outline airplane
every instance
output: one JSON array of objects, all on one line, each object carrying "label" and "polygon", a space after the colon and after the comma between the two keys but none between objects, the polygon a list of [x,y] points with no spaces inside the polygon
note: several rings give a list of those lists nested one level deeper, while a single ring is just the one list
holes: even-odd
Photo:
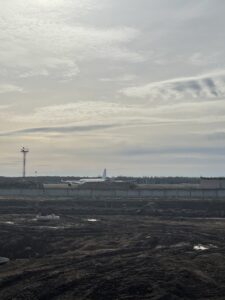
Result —
[{"label": "airplane", "polygon": [[78,185],[76,184],[81,185],[87,183],[94,183],[105,182],[107,179],[107,173],[106,169],[104,169],[103,174],[101,178],[82,178],[79,180],[70,180],[62,181],[64,180],[60,181],[63,183],[67,183],[70,186],[74,185],[72,184]]}]

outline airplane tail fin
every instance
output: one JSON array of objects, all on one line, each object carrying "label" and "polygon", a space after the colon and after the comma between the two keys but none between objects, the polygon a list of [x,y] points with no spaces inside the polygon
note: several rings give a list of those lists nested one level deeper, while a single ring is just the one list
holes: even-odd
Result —
[{"label": "airplane tail fin", "polygon": [[107,175],[107,173],[106,169],[104,169],[102,177],[104,179],[106,179]]}]

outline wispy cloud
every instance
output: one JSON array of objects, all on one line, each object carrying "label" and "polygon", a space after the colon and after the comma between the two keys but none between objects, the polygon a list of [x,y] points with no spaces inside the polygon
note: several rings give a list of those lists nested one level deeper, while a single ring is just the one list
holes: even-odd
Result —
[{"label": "wispy cloud", "polygon": [[218,52],[214,52],[208,55],[204,54],[200,52],[193,53],[189,58],[190,63],[196,66],[206,66],[215,64],[219,62],[219,60],[221,53],[217,51]]},{"label": "wispy cloud", "polygon": [[17,92],[23,92],[23,88],[20,87],[16,85],[10,84],[0,84],[0,94],[8,93]]},{"label": "wispy cloud", "polygon": [[189,146],[182,147],[176,146],[178,147],[171,147],[165,146],[167,147],[153,148],[148,147],[142,148],[144,147],[137,148],[131,147],[128,149],[121,150],[122,155],[133,156],[138,156],[145,155],[143,156],[154,155],[171,155],[175,156],[180,155],[189,156],[194,154],[197,155],[215,155],[224,156],[224,147],[217,147],[209,146],[203,147],[199,146],[187,147]]},{"label": "wispy cloud", "polygon": [[101,78],[100,81],[105,82],[125,82],[134,81],[137,77],[136,75],[130,74],[123,74],[123,75],[116,77],[111,77]]},{"label": "wispy cloud", "polygon": [[224,142],[225,140],[225,132],[223,131],[215,131],[217,132],[206,133],[205,136],[209,139],[207,140],[212,141],[216,142],[220,141]]},{"label": "wispy cloud", "polygon": [[0,111],[2,111],[10,109],[11,106],[9,105],[0,105]]},{"label": "wispy cloud", "polygon": [[218,124],[225,121],[225,105],[223,100],[218,99],[218,100],[199,102],[187,102],[159,105],[149,107],[149,105],[137,104],[130,105],[117,102],[88,101],[69,103],[59,105],[45,106],[36,108],[33,112],[25,113],[16,113],[14,106],[0,106],[0,115],[2,119],[8,120],[7,122],[11,124],[17,124],[17,126],[22,127],[37,128],[37,124],[41,124],[44,127],[52,127],[76,125],[83,126],[120,123],[127,127],[135,127],[137,128],[155,125],[176,124],[191,124],[194,122],[200,124]]},{"label": "wispy cloud", "polygon": [[139,30],[126,26],[107,27],[91,26],[80,22],[80,14],[87,13],[102,6],[95,1],[78,1],[30,1],[20,0],[22,1],[13,0],[6,3],[1,3],[0,17],[2,16],[0,23],[0,36],[1,40],[0,59],[1,74],[25,78],[36,76],[50,76],[56,78],[63,78],[67,79],[76,76],[80,71],[80,62],[89,61],[95,59],[106,59],[130,62],[138,62],[144,59],[138,52],[130,50],[126,43],[136,39],[139,34]]},{"label": "wispy cloud", "polygon": [[28,128],[12,131],[4,132],[0,132],[0,136],[17,136],[22,135],[41,134],[55,134],[53,133],[60,134],[64,134],[78,132],[86,132],[91,131],[108,129],[117,127],[120,125],[116,124],[103,124],[101,125],[96,125],[76,126],[66,126],[50,127],[46,127]]},{"label": "wispy cloud", "polygon": [[210,73],[197,76],[177,78],[163,81],[155,82],[148,84],[140,86],[133,87],[129,87],[121,90],[120,92],[124,95],[128,97],[143,98],[147,98],[151,101],[155,101],[180,100],[182,99],[187,100],[196,98],[201,99],[221,97],[225,95],[225,70],[216,72]]},{"label": "wispy cloud", "polygon": [[41,123],[50,124],[54,124],[78,122],[84,122],[88,123],[92,122],[97,123],[101,123],[106,121],[118,119],[127,118],[127,114],[131,113],[135,113],[137,106],[127,105],[115,102],[91,101],[78,101],[80,102],[68,103],[57,105],[45,106],[37,108],[33,113],[27,114],[18,114],[13,116],[13,120],[17,122]]}]

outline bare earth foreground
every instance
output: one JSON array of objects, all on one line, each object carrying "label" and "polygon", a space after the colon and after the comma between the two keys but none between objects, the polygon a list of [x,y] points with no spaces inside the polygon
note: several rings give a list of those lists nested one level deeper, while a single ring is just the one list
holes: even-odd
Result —
[{"label": "bare earth foreground", "polygon": [[[104,300],[111,299],[152,299],[157,300],[184,299],[225,299],[225,219],[223,219],[225,210],[225,202],[203,201],[167,200],[163,201],[131,200],[124,201],[120,199],[107,200],[29,199],[11,198],[0,198],[0,256],[10,258],[9,263],[0,265],[0,299],[82,299]],[[60,220],[42,221],[36,219],[37,213],[48,214],[53,213],[60,216]]]}]

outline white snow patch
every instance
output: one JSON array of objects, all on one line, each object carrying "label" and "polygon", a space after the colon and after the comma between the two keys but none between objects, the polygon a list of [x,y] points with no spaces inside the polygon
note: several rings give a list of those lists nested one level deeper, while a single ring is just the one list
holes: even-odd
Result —
[{"label": "white snow patch", "polygon": [[44,220],[42,221],[47,220],[45,221],[52,220],[59,220],[60,218],[61,217],[54,214],[50,214],[52,215],[47,215],[45,216],[41,215],[37,215],[36,218],[38,220]]},{"label": "white snow patch", "polygon": [[193,249],[199,251],[199,250],[202,251],[207,250],[210,248],[207,246],[205,246],[201,244],[197,244],[199,245],[195,245],[194,244]]},{"label": "white snow patch", "polygon": [[91,222],[98,222],[99,220],[93,218],[89,218],[87,219],[86,220],[86,221]]}]

